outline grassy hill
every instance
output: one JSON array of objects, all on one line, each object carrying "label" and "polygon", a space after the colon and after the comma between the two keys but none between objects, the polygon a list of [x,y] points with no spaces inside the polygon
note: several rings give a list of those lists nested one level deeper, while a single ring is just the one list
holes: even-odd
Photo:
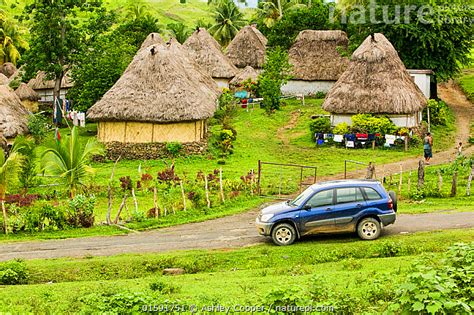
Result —
[{"label": "grassy hill", "polygon": [[[208,6],[206,0],[187,0],[185,4],[181,4],[179,0],[144,0],[144,2],[149,4],[150,12],[154,16],[156,16],[161,24],[165,25],[174,22],[180,22],[185,24],[190,27],[194,27],[197,21],[201,20],[208,23],[212,21],[212,8]],[[31,2],[31,0],[0,0],[0,5],[6,10],[16,15],[20,15],[23,11],[25,5]],[[125,14],[125,9],[130,0],[104,0],[105,6],[111,9],[115,9]]]}]

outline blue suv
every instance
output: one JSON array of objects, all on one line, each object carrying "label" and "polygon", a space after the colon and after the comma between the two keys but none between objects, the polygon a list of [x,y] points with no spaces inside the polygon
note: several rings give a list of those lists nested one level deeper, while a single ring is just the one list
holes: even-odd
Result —
[{"label": "blue suv", "polygon": [[270,236],[276,245],[289,245],[302,236],[323,233],[332,233],[357,232],[359,237],[365,240],[373,240],[379,237],[383,227],[394,223],[396,219],[397,203],[395,192],[387,192],[380,182],[371,180],[343,180],[322,182],[312,185],[293,200],[289,200],[285,202],[272,205],[263,209],[255,221],[260,235]]}]

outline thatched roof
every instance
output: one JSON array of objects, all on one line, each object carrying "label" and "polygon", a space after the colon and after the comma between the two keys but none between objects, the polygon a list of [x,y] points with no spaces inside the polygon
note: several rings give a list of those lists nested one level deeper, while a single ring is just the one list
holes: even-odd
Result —
[{"label": "thatched roof", "polygon": [[160,34],[158,33],[150,33],[146,38],[142,44],[140,49],[143,49],[148,47],[152,45],[159,44],[163,44],[164,42]]},{"label": "thatched roof", "polygon": [[349,58],[342,57],[340,50],[347,50],[348,44],[348,38],[346,33],[338,30],[330,31],[305,30],[300,32],[289,52],[289,61],[293,66],[293,78],[299,80],[314,81],[318,80],[323,81],[336,81],[340,77],[347,67],[349,63]]},{"label": "thatched roof", "polygon": [[234,65],[240,68],[248,66],[255,68],[261,68],[264,62],[267,42],[265,37],[254,25],[250,25],[241,29],[231,42],[227,48],[227,55]]},{"label": "thatched roof", "polygon": [[183,47],[188,49],[191,57],[204,69],[214,78],[230,78],[234,77],[238,70],[222,52],[221,46],[219,44],[204,28],[199,28],[184,42]]},{"label": "thatched roof", "polygon": [[88,112],[88,118],[100,121],[128,121],[151,122],[170,122],[199,120],[211,117],[216,110],[217,90],[217,85],[210,76],[201,72],[188,57],[184,49],[175,41],[162,45],[155,45],[139,51],[122,76],[115,84]]},{"label": "thatched roof", "polygon": [[14,64],[9,62],[5,63],[4,62],[1,66],[0,64],[0,73],[2,73],[9,78],[10,77],[14,74],[17,70]]},{"label": "thatched roof", "polygon": [[9,78],[2,73],[0,73],[0,85],[8,85],[9,83]]},{"label": "thatched roof", "polygon": [[370,35],[353,54],[349,66],[329,92],[323,104],[322,108],[330,113],[345,114],[369,113],[380,114],[406,114],[415,113],[423,109],[426,105],[427,101],[408,73],[397,52],[392,45],[383,34],[377,33],[373,39]]},{"label": "thatched roof", "polygon": [[15,90],[15,94],[19,97],[21,101],[25,100],[34,101],[38,101],[40,98],[38,94],[26,84],[25,83],[21,83],[19,87]]},{"label": "thatched roof", "polygon": [[236,86],[242,82],[247,80],[250,79],[257,81],[258,75],[257,71],[253,68],[249,66],[248,66],[243,69],[239,71],[233,79],[229,82],[229,86],[232,88]]},{"label": "thatched roof", "polygon": [[0,130],[3,130],[3,135],[7,138],[12,138],[20,134],[26,133],[28,131],[27,126],[27,116],[29,113],[22,104],[18,97],[11,89],[4,85],[0,85]]},{"label": "thatched roof", "polygon": [[[34,90],[53,89],[55,84],[54,80],[48,80],[46,77],[46,73],[43,71],[39,71],[36,76],[36,77],[32,79],[28,82],[28,86]],[[61,88],[70,88],[74,86],[74,85],[71,78],[69,77],[68,73],[66,73],[63,78],[61,84]]]}]

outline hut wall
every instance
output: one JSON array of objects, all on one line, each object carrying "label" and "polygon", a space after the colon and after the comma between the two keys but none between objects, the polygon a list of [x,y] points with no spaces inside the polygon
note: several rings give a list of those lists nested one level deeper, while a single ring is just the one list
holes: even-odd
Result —
[{"label": "hut wall", "polygon": [[430,99],[431,97],[431,77],[429,74],[423,73],[410,73],[410,71],[409,70],[410,75],[416,84],[422,92],[426,98]]},{"label": "hut wall", "polygon": [[330,89],[335,83],[335,81],[315,81],[293,80],[289,80],[286,84],[282,86],[281,91],[283,95],[313,95],[318,92],[322,92],[327,93]]},{"label": "hut wall", "polygon": [[39,108],[39,106],[38,102],[34,101],[27,100],[23,100],[22,102],[23,106],[31,112],[34,113],[38,112]]},{"label": "hut wall", "polygon": [[98,138],[100,142],[109,143],[109,142],[132,143],[154,143],[177,142],[186,143],[199,142],[204,138],[205,132],[205,123],[202,119],[201,121],[162,124],[156,123],[128,122],[98,122]]},{"label": "hut wall", "polygon": [[213,78],[214,80],[217,84],[219,88],[219,89],[228,88],[229,88],[229,84],[230,80],[225,78]]},{"label": "hut wall", "polygon": [[[404,115],[388,115],[392,122],[398,127],[405,127],[410,128],[419,126],[421,122],[421,112],[416,113]],[[330,117],[332,126],[335,126],[341,123],[346,123],[350,126],[352,123],[351,114],[346,115],[342,114],[334,114]]]},{"label": "hut wall", "polygon": [[[40,98],[39,102],[48,102],[52,103],[54,99],[54,96],[53,89],[43,89],[39,90],[35,90],[38,94]],[[66,98],[67,93],[68,89],[67,88],[63,88],[60,92],[60,98],[62,99]]]}]

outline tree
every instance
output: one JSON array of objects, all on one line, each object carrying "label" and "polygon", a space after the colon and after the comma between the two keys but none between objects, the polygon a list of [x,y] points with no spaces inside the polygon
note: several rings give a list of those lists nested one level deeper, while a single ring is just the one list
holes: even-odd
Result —
[{"label": "tree", "polygon": [[257,7],[256,16],[257,20],[262,20],[265,25],[270,28],[278,21],[283,18],[284,14],[288,11],[292,9],[301,8],[306,6],[299,1],[295,0],[268,0],[259,2]]},{"label": "tree", "polygon": [[[472,26],[472,17],[474,13],[472,6],[464,5],[464,1],[456,0],[436,0],[432,1],[424,0],[403,0],[399,1],[387,0],[377,1],[377,6],[371,7],[370,0],[359,0],[358,3],[364,6],[355,6],[348,4],[346,11],[341,12],[346,14],[346,22],[353,50],[368,36],[372,33],[379,32],[384,34],[393,44],[407,68],[434,70],[438,78],[445,80],[456,76],[460,71],[462,66],[469,64],[474,30]],[[413,7],[407,15],[405,10],[409,5]],[[401,5],[401,14],[398,14],[396,5]],[[374,12],[371,21],[370,17],[371,11]]]},{"label": "tree", "polygon": [[263,66],[263,71],[259,77],[259,93],[263,98],[262,104],[266,111],[270,113],[280,108],[281,86],[285,84],[290,78],[291,66],[288,60],[288,53],[279,47],[275,48],[276,49],[267,50],[267,54],[265,62]]},{"label": "tree", "polygon": [[88,29],[89,35],[81,47],[81,52],[77,54],[73,65],[71,69],[71,75],[75,86],[68,91],[68,97],[74,101],[75,105],[75,109],[85,111],[89,108],[106,93],[121,76],[146,37],[150,33],[159,31],[156,19],[145,17],[129,21],[116,25],[117,15],[113,12],[101,8],[92,20],[91,18],[85,27]]},{"label": "tree", "polygon": [[180,44],[184,43],[191,33],[191,31],[185,24],[178,22],[176,23],[171,23],[167,25],[172,34]]},{"label": "tree", "polygon": [[245,25],[245,21],[243,15],[239,9],[232,0],[221,0],[216,3],[216,6],[214,16],[215,24],[208,30],[220,44],[226,47],[235,36],[241,28]]},{"label": "tree", "polygon": [[29,46],[25,38],[26,36],[26,30],[19,25],[16,21],[9,17],[8,17],[6,12],[0,9],[0,63],[11,62],[16,65],[21,56],[21,53],[29,48]]},{"label": "tree", "polygon": [[61,82],[65,74],[70,68],[74,64],[75,56],[80,50],[82,43],[86,37],[87,33],[83,25],[78,16],[79,13],[85,14],[88,12],[92,12],[101,5],[101,2],[93,0],[36,0],[25,8],[25,19],[31,23],[31,27],[30,31],[31,37],[30,49],[25,59],[27,65],[26,70],[29,76],[41,69],[46,72],[48,77],[55,81],[53,96],[59,98],[60,95]]},{"label": "tree", "polygon": [[289,11],[279,20],[274,23],[273,27],[269,28],[263,27],[262,32],[268,37],[268,45],[271,47],[279,46],[286,49],[290,48],[299,32],[309,29],[318,30],[340,29],[340,25],[336,23],[331,23],[330,18],[330,9],[333,8],[334,4],[328,3],[324,3],[320,0],[314,0],[311,7],[298,7]]},{"label": "tree", "polygon": [[42,163],[43,169],[52,175],[59,176],[67,186],[69,190],[70,198],[74,198],[79,187],[83,185],[86,178],[93,172],[93,168],[88,164],[93,155],[101,155],[104,151],[103,147],[99,144],[95,138],[90,139],[82,146],[77,127],[73,127],[70,135],[63,140],[56,140],[47,145],[42,155]]},{"label": "tree", "polygon": [[8,218],[6,209],[5,204],[5,200],[6,194],[8,190],[11,185],[18,181],[18,174],[23,160],[22,155],[17,151],[21,148],[21,144],[18,142],[16,140],[8,155],[0,148],[0,200],[2,209],[3,217],[3,230],[6,235],[8,232],[8,224],[7,220]]}]

